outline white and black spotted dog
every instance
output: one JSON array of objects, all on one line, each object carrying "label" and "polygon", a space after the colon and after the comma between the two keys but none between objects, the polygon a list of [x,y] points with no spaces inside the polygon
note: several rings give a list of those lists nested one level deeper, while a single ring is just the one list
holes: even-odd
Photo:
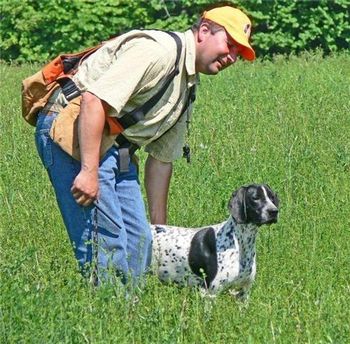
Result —
[{"label": "white and black spotted dog", "polygon": [[197,286],[207,293],[214,295],[225,289],[229,289],[231,294],[241,299],[245,299],[255,277],[256,271],[256,238],[260,225],[277,223],[279,201],[277,196],[268,185],[260,184],[254,184],[241,187],[233,193],[228,206],[230,211],[230,215],[227,221],[222,223],[200,228],[188,228],[159,225],[152,225],[153,239],[153,268],[161,280],[167,282],[174,282],[182,285]]}]

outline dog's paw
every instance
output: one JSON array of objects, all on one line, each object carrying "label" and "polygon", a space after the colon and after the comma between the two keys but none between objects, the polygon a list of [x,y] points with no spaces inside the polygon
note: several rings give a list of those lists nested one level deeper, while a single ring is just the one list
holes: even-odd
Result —
[{"label": "dog's paw", "polygon": [[237,289],[231,289],[227,292],[229,292],[229,294],[237,300],[243,303],[245,303],[247,302],[249,298],[249,294],[247,290],[243,289],[235,290]]},{"label": "dog's paw", "polygon": [[204,298],[213,300],[216,299],[216,294],[209,291],[208,289],[204,288],[199,288],[199,292],[201,297]]}]

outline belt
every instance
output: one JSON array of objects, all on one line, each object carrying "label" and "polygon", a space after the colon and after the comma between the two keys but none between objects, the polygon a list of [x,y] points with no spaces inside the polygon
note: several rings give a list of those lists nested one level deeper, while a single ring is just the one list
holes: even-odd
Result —
[{"label": "belt", "polygon": [[42,114],[46,116],[56,115],[58,112],[59,111],[44,110],[44,109],[40,111],[40,114]]}]

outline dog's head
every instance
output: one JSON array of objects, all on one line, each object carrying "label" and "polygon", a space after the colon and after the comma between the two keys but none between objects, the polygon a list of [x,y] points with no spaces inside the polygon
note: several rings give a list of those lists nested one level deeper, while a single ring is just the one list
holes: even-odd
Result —
[{"label": "dog's head", "polygon": [[273,192],[269,186],[265,184],[252,184],[250,185],[241,187],[233,193],[228,206],[232,216],[238,224],[246,224],[251,223],[259,226],[265,224],[277,223],[279,202],[277,194]]}]

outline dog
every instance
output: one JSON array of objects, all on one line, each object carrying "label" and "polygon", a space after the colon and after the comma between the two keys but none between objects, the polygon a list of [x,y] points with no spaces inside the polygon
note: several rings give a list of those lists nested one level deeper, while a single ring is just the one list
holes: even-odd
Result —
[{"label": "dog", "polygon": [[267,184],[251,184],[240,188],[233,193],[228,205],[230,215],[227,221],[210,226],[198,228],[187,228],[162,225],[152,225],[153,245],[153,267],[160,280],[166,282],[174,282],[180,285],[198,286],[204,294],[214,296],[220,292],[228,289],[230,293],[238,299],[245,300],[256,275],[256,239],[259,227],[264,224],[268,225],[277,222],[279,209],[279,200],[277,195]]}]

